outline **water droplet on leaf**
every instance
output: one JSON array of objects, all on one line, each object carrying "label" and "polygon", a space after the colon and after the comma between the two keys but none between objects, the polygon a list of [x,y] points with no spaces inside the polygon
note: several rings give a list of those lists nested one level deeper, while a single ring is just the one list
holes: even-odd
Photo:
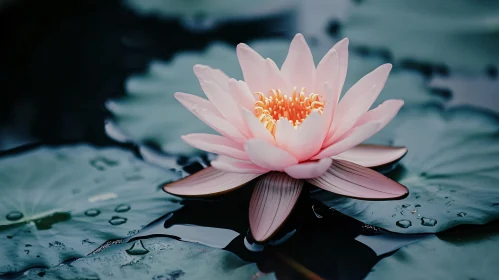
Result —
[{"label": "water droplet on leaf", "polygon": [[149,251],[144,246],[141,240],[138,240],[128,249],[125,251],[130,255],[143,255],[148,253]]},{"label": "water droplet on leaf", "polygon": [[412,226],[412,225],[411,221],[407,220],[400,220],[396,222],[396,225],[402,228],[407,228],[411,226]]},{"label": "water droplet on leaf", "polygon": [[97,169],[97,170],[102,171],[106,170],[107,167],[113,167],[118,165],[120,163],[117,161],[113,160],[103,157],[97,157],[93,159],[92,159],[89,161],[90,165]]},{"label": "water droplet on leaf", "polygon": [[84,212],[84,213],[86,216],[93,217],[97,216],[101,213],[100,210],[96,209],[89,209]]},{"label": "water droplet on leaf", "polygon": [[437,224],[437,220],[429,218],[422,217],[424,218],[421,219],[421,224],[424,226],[435,226]]},{"label": "water droplet on leaf", "polygon": [[418,208],[422,206],[420,204],[416,204],[415,207]]},{"label": "water droplet on leaf", "polygon": [[461,212],[456,215],[459,217],[465,217],[467,214],[468,213],[462,212]]},{"label": "water droplet on leaf", "polygon": [[10,212],[6,215],[6,219],[10,221],[16,221],[22,219],[24,215],[21,212],[17,211],[12,211]]},{"label": "water droplet on leaf", "polygon": [[315,205],[312,205],[312,210],[315,216],[319,219],[323,218],[323,216],[317,213],[315,209]]},{"label": "water droplet on leaf", "polygon": [[118,216],[114,216],[108,221],[111,225],[115,226],[120,225],[126,223],[127,219],[127,218],[122,217]]},{"label": "water droplet on leaf", "polygon": [[406,204],[402,205],[403,208],[407,208],[411,206],[410,204]]},{"label": "water droplet on leaf", "polygon": [[128,205],[124,204],[121,204],[117,206],[114,211],[120,213],[129,211],[132,208]]}]

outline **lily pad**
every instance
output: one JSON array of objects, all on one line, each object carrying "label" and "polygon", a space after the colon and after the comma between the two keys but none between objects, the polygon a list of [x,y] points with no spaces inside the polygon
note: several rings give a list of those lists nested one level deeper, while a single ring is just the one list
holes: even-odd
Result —
[{"label": "lily pad", "polygon": [[496,20],[499,15],[499,1],[483,1],[478,5],[472,1],[466,0],[449,0],[441,1],[425,0],[421,1],[403,0],[390,0],[379,3],[375,1],[365,1],[351,9],[351,14],[342,31],[342,35],[350,38],[353,44],[389,50],[396,60],[409,60],[432,64],[447,64],[452,70],[483,71],[491,64],[498,68],[499,56],[497,49],[499,42],[499,25]]},{"label": "lily pad", "polygon": [[442,234],[417,243],[412,244],[400,250],[394,254],[380,261],[373,269],[366,279],[372,280],[379,279],[404,279],[408,280],[425,279],[479,279],[484,280],[488,279],[492,280],[496,279],[499,272],[497,261],[499,257],[499,224],[495,221],[494,223],[480,228],[474,227],[450,233]]},{"label": "lily pad", "polygon": [[99,148],[82,144],[62,147],[39,147],[21,154],[8,155],[0,159],[0,260],[0,274],[19,272],[29,267],[46,267],[58,264],[69,259],[85,256],[94,250],[107,240],[118,239],[131,235],[153,220],[180,208],[179,199],[165,194],[157,188],[161,183],[178,178],[173,173],[148,165],[129,152],[118,148]]},{"label": "lily pad", "polygon": [[430,83],[431,87],[439,90],[450,91],[451,97],[449,101],[445,104],[447,108],[470,106],[483,109],[496,114],[499,114],[499,77],[489,77],[484,75],[480,76],[459,76],[455,75],[450,77],[433,77]]},{"label": "lily pad", "polygon": [[[137,143],[155,143],[162,151],[173,154],[194,154],[197,150],[183,142],[179,136],[190,133],[213,133],[213,131],[187,110],[174,98],[173,94],[179,91],[204,96],[198,81],[192,70],[194,64],[204,64],[220,69],[233,78],[242,79],[242,73],[236,55],[235,47],[226,45],[222,43],[213,43],[203,52],[185,52],[177,54],[170,63],[153,61],[145,74],[129,78],[126,83],[127,97],[108,101],[106,106],[114,116],[113,120],[107,123],[106,130],[110,137],[123,142],[129,141]],[[417,73],[395,68],[375,106],[388,99],[396,98],[405,100],[406,105],[433,102],[441,102],[441,98],[433,94],[426,88],[423,76]],[[364,57],[351,53],[349,57],[349,67],[345,89],[349,86],[384,62],[380,57]],[[289,42],[285,40],[269,40],[250,43],[252,47],[264,57],[270,57],[280,66],[284,60],[289,47]],[[311,47],[317,64],[334,42]]]},{"label": "lily pad", "polygon": [[294,8],[299,1],[297,0],[273,0],[271,1],[259,0],[249,3],[244,0],[236,0],[232,1],[220,0],[205,0],[197,1],[195,9],[193,8],[191,3],[175,0],[125,0],[125,4],[131,8],[139,14],[156,16],[162,18],[175,18],[179,17],[186,20],[202,22],[211,22],[219,20],[236,19],[256,17],[281,13],[286,12]]},{"label": "lily pad", "polygon": [[377,143],[408,147],[408,152],[395,170],[387,175],[409,188],[409,196],[401,200],[379,202],[358,200],[338,196],[324,192],[318,192],[313,195],[329,206],[347,215],[366,223],[399,233],[414,233],[439,232],[460,224],[483,224],[499,217],[499,143],[499,120],[491,115],[483,114],[477,111],[463,108],[445,111],[435,106],[428,106],[403,111],[383,130],[370,141]]},{"label": "lily pad", "polygon": [[114,245],[94,255],[79,259],[69,264],[64,264],[45,270],[35,269],[27,272],[24,279],[31,279],[41,275],[46,279],[151,279],[155,280],[180,279],[275,279],[273,274],[264,274],[258,270],[256,264],[243,261],[233,254],[227,251],[212,248],[197,244],[179,241],[165,237],[140,240],[128,243]]}]

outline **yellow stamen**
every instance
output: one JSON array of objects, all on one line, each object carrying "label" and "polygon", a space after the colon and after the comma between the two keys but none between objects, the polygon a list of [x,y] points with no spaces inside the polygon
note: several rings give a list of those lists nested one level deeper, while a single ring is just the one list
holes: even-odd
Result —
[{"label": "yellow stamen", "polygon": [[269,97],[260,92],[255,92],[254,94],[258,100],[254,104],[254,113],[263,125],[273,134],[275,133],[276,122],[282,117],[287,119],[296,129],[310,114],[314,110],[322,114],[324,110],[324,103],[320,95],[313,93],[306,95],[306,89],[302,88],[298,93],[295,87],[290,97],[284,94],[278,89],[271,89],[269,92]]}]

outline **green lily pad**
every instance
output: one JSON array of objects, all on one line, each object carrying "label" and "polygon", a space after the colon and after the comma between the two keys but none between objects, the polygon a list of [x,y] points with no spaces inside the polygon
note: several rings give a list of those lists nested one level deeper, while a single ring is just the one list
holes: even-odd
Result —
[{"label": "green lily pad", "polygon": [[98,148],[87,145],[74,145],[59,147],[39,147],[25,153],[6,156],[0,159],[0,260],[0,274],[18,272],[30,267],[46,267],[58,264],[69,259],[85,256],[107,240],[123,238],[134,233],[155,219],[180,208],[179,199],[165,194],[157,187],[164,182],[177,178],[172,173],[149,165],[139,160],[130,152],[117,148]]},{"label": "green lily pad", "polygon": [[178,279],[271,279],[275,279],[274,274],[265,275],[258,270],[256,264],[244,262],[235,255],[230,252],[193,243],[183,242],[165,237],[156,237],[156,238],[140,240],[134,242],[114,245],[94,255],[79,259],[69,264],[64,264],[45,270],[35,269],[27,272],[24,278],[31,279],[41,275],[45,279],[151,279],[155,280]]},{"label": "green lily pad", "polygon": [[442,234],[410,245],[401,249],[394,254],[380,261],[366,278],[370,280],[381,279],[403,279],[407,280],[426,279],[469,279],[492,280],[496,279],[499,272],[497,261],[499,257],[499,224],[497,222],[480,228],[475,227],[455,232]]},{"label": "green lily pad", "polygon": [[[110,137],[123,142],[153,143],[159,146],[162,151],[172,154],[191,154],[198,151],[182,141],[179,136],[190,133],[213,133],[213,131],[187,110],[172,96],[177,91],[190,93],[205,97],[192,68],[194,64],[203,64],[220,69],[233,78],[242,79],[242,73],[236,55],[236,48],[222,43],[213,43],[205,51],[197,52],[191,51],[177,54],[170,63],[156,61],[152,62],[147,72],[142,75],[132,77],[127,80],[126,85],[127,97],[108,101],[106,105],[113,115],[113,120],[106,125],[106,131]],[[394,69],[380,97],[376,102],[375,106],[387,99],[397,98],[405,100],[406,104],[419,104],[431,102],[442,102],[441,97],[434,95],[426,88],[423,76],[418,73],[398,69]],[[364,75],[373,70],[385,61],[376,57],[363,57],[351,52],[349,59],[349,66],[345,90]],[[270,57],[280,66],[287,55],[290,41],[285,40],[269,40],[250,43],[252,47],[264,57]],[[333,43],[324,44],[311,48],[317,64]]]},{"label": "green lily pad", "polygon": [[411,60],[426,63],[446,64],[452,69],[468,71],[483,71],[490,65],[499,66],[499,53],[497,49],[499,42],[499,25],[496,19],[499,15],[499,1],[483,1],[478,5],[472,1],[466,0],[447,0],[441,1],[425,0],[416,2],[411,0],[389,0],[380,2],[376,1],[364,1],[360,4],[353,7],[349,18],[342,29],[342,35],[349,38],[353,44],[385,49],[389,50],[396,60]]},{"label": "green lily pad", "polygon": [[499,114],[499,77],[490,77],[485,75],[477,76],[460,76],[454,75],[452,76],[436,76],[431,79],[430,83],[430,87],[440,90],[450,91],[452,94],[450,100],[445,104],[447,108],[470,106],[483,109],[496,114]]},{"label": "green lily pad", "polygon": [[198,21],[204,21],[208,24],[212,21],[235,19],[241,20],[247,18],[252,18],[281,13],[289,11],[296,7],[299,1],[295,0],[275,0],[271,1],[259,0],[249,3],[244,0],[239,0],[229,1],[223,0],[197,1],[195,9],[189,2],[173,0],[126,0],[123,2],[137,13],[146,16],[152,16],[169,19],[174,18],[181,18],[185,20]]},{"label": "green lily pad", "polygon": [[409,196],[401,200],[387,201],[366,201],[347,198],[324,192],[316,192],[315,197],[324,203],[347,215],[366,223],[399,233],[414,233],[439,232],[460,224],[483,224],[499,217],[499,142],[499,120],[490,115],[467,109],[457,109],[445,111],[435,106],[428,106],[403,111],[383,130],[370,141],[376,143],[408,147],[408,154],[401,160],[400,164],[389,176],[409,188]]}]

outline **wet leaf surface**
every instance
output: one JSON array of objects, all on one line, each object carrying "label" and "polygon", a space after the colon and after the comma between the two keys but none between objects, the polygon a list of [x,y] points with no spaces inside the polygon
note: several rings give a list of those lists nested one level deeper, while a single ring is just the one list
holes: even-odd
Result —
[{"label": "wet leaf surface", "polygon": [[324,192],[316,192],[315,197],[330,206],[347,215],[371,225],[378,226],[393,232],[412,233],[439,232],[460,224],[483,224],[499,217],[499,145],[499,122],[494,116],[467,109],[458,109],[445,111],[435,106],[403,111],[383,130],[370,141],[380,143],[406,146],[409,150],[396,169],[387,175],[409,188],[409,197],[400,200],[376,202],[351,199]]},{"label": "wet leaf surface", "polygon": [[456,228],[456,229],[405,247],[376,264],[366,279],[472,279],[496,279],[499,272],[497,261],[499,254],[499,222],[495,222],[481,227],[473,226]]},{"label": "wet leaf surface", "polygon": [[76,260],[70,264],[63,264],[46,270],[42,269],[35,269],[28,271],[22,279],[128,279],[132,280],[139,279],[167,280],[183,279],[276,279],[273,274],[266,275],[259,271],[256,264],[243,261],[233,254],[229,252],[197,244],[183,242],[165,237],[158,237],[149,239],[140,240],[129,243],[117,244],[105,249],[97,254]]},{"label": "wet leaf surface", "polygon": [[[427,0],[415,2],[408,0],[402,1],[394,0],[380,2],[372,1],[365,1],[353,7],[350,17],[342,30],[342,35],[348,37],[355,44],[389,51],[397,61],[404,60],[411,64],[422,64],[445,65],[453,70],[476,71],[485,71],[490,64],[498,67],[499,55],[496,50],[499,43],[499,26],[491,20],[499,15],[498,3],[494,1],[485,1],[480,5],[476,5],[472,2],[467,0],[449,1],[437,1]],[[448,9],[450,2],[452,2],[452,8]]]},{"label": "wet leaf surface", "polygon": [[446,107],[450,108],[461,107],[471,107],[480,108],[499,115],[499,78],[495,77],[481,76],[456,76],[451,77],[437,76],[431,79],[430,85],[433,89],[447,91],[451,93],[451,99],[446,103]]},{"label": "wet leaf surface", "polygon": [[53,266],[70,259],[84,256],[94,250],[108,240],[119,239],[133,234],[154,219],[181,207],[179,199],[164,193],[158,188],[164,182],[178,178],[175,174],[144,163],[128,151],[118,148],[98,148],[88,145],[81,144],[57,147],[42,146],[23,152],[3,156],[0,160],[0,202],[0,274],[19,272],[30,267],[44,267]]}]

